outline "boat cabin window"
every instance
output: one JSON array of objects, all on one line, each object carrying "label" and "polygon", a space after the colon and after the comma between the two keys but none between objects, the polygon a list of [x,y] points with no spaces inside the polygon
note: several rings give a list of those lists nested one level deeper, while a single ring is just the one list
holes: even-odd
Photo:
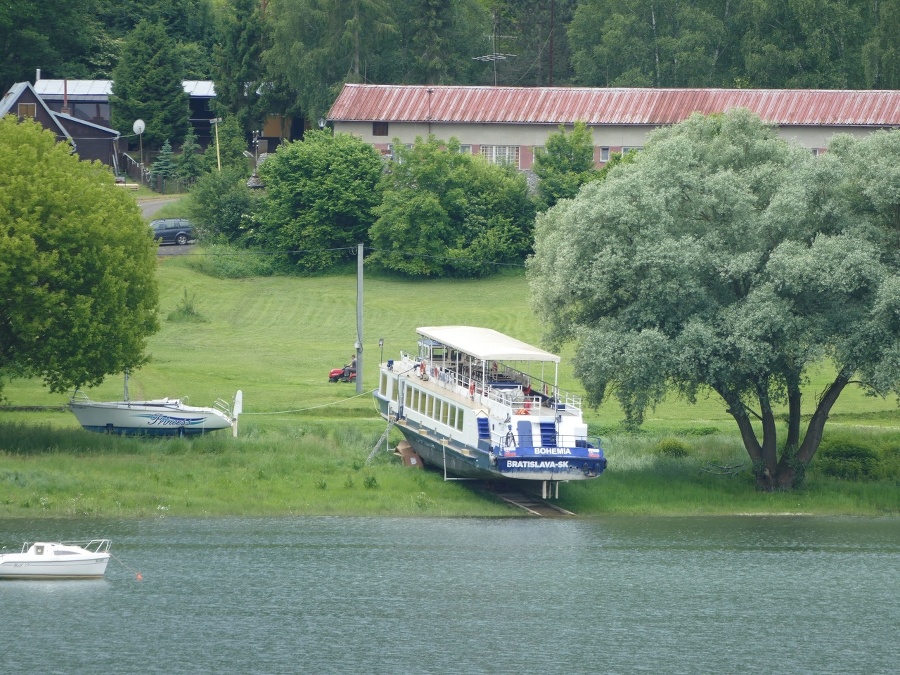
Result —
[{"label": "boat cabin window", "polygon": [[43,555],[44,553],[44,546],[40,545],[35,547],[35,554],[38,555]]}]

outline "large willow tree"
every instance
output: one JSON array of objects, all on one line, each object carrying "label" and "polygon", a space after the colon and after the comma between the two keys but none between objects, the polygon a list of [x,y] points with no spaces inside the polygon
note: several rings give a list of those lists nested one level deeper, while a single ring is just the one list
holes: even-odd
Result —
[{"label": "large willow tree", "polygon": [[[537,220],[535,252],[528,271],[534,306],[554,343],[576,342],[576,371],[594,404],[616,396],[631,423],[641,423],[645,411],[673,390],[692,400],[702,391],[715,392],[737,424],[761,489],[795,488],[819,446],[828,415],[843,390],[853,382],[878,395],[900,390],[900,132],[881,132],[861,140],[840,136],[820,158],[777,138],[774,131],[746,110],[733,110],[723,115],[695,116],[679,125],[657,131],[633,162],[619,166],[604,181],[586,186],[574,200],[562,202]],[[833,367],[833,379],[814,401],[804,401],[803,387],[810,369],[827,362]],[[787,411],[786,429],[777,423],[783,411]]]}]

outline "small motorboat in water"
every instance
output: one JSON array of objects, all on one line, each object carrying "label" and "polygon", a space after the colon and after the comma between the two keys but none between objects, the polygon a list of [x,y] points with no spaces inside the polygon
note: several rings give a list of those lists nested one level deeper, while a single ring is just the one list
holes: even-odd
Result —
[{"label": "small motorboat in water", "polygon": [[19,553],[0,554],[0,579],[86,579],[103,577],[110,557],[110,539],[96,539],[88,542],[45,542],[25,543]]}]

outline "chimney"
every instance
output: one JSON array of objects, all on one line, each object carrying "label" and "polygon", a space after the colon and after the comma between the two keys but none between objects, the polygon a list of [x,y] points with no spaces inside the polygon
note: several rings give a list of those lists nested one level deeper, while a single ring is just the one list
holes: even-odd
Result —
[{"label": "chimney", "polygon": [[67,91],[67,79],[64,79],[63,82],[64,87],[63,96],[64,94],[62,109],[59,111],[63,114],[70,115],[70,110],[68,106]]},{"label": "chimney", "polygon": [[37,83],[41,78],[41,72],[40,68],[37,68],[36,70],[35,83]]}]

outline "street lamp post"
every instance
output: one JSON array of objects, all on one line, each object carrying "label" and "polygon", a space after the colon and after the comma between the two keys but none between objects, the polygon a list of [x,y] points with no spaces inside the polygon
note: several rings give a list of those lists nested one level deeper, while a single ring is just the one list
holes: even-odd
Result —
[{"label": "street lamp post", "polygon": [[216,153],[217,159],[217,167],[219,172],[221,172],[221,163],[219,141],[219,137],[218,126],[222,119],[223,118],[216,118],[211,120],[210,119],[210,123],[215,126]]}]

